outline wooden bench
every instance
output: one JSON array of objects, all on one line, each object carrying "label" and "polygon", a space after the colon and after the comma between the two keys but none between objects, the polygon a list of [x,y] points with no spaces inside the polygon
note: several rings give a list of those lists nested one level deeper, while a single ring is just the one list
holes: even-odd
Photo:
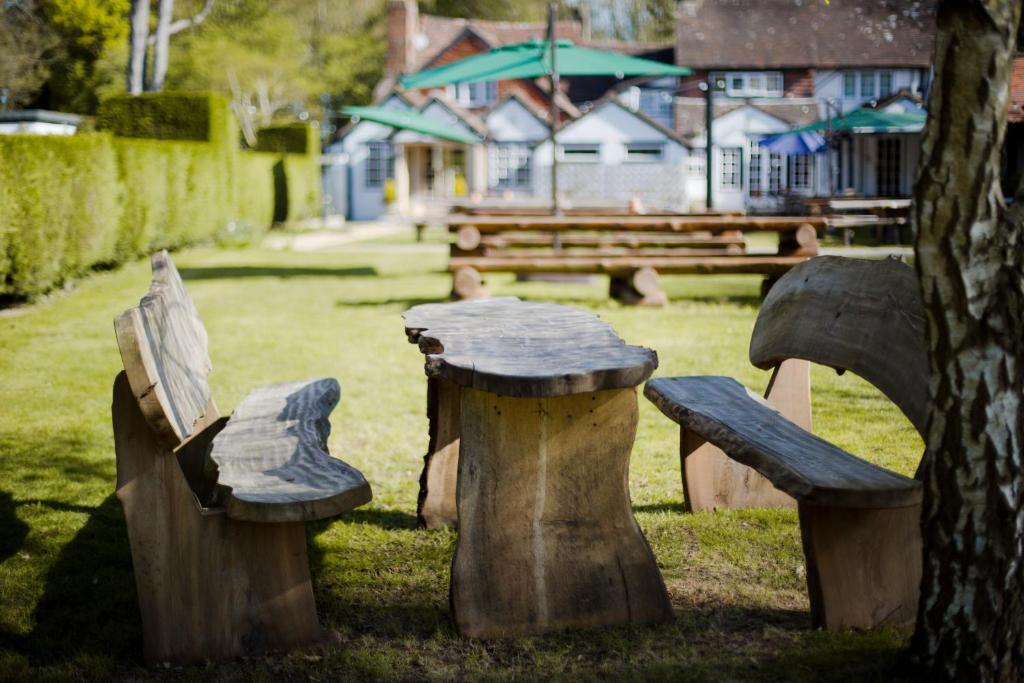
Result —
[{"label": "wooden bench", "polygon": [[[721,215],[632,215],[581,216],[451,215],[446,222],[453,239],[448,268],[453,274],[453,299],[487,297],[482,272],[609,274],[611,296],[627,304],[662,305],[668,300],[659,283],[659,274],[682,273],[761,273],[773,281],[798,263],[818,253],[817,233],[825,228],[825,219],[810,217],[752,217]],[[771,230],[780,234],[777,254],[748,254],[743,233],[748,230]]]},{"label": "wooden bench", "polygon": [[112,413],[117,464],[117,495],[125,510],[142,619],[145,662],[182,664],[217,661],[320,645],[335,637],[319,625],[310,579],[304,522],[327,518],[369,502],[372,491],[361,472],[327,454],[328,416],[340,398],[336,379],[318,379],[257,388],[242,401],[230,418],[220,416],[206,378],[211,369],[206,331],[171,259],[165,251],[152,257],[153,277],[150,290],[138,305],[115,318],[115,330],[124,368],[114,381]]},{"label": "wooden bench", "polygon": [[653,379],[646,384],[644,395],[681,426],[681,457],[686,500],[690,510],[708,510],[725,507],[798,506],[813,624],[831,629],[908,623],[915,618],[921,571],[921,483],[860,459],[810,433],[808,361],[859,374],[873,384],[899,407],[919,432],[923,432],[928,401],[928,377],[923,310],[913,269],[899,262],[820,257],[801,264],[780,279],[764,301],[751,338],[750,358],[755,367],[775,369],[765,400],[727,377],[682,377]]}]

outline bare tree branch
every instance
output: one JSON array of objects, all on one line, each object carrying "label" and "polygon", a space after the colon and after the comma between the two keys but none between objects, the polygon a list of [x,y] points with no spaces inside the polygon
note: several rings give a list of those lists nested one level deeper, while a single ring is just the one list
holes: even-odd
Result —
[{"label": "bare tree branch", "polygon": [[[169,24],[168,31],[168,36],[172,36],[185,30],[199,25],[207,18],[213,7],[215,0],[205,0],[203,8],[195,15],[188,19],[180,19]],[[147,45],[152,46],[156,44],[156,36],[154,35],[149,37]]]}]

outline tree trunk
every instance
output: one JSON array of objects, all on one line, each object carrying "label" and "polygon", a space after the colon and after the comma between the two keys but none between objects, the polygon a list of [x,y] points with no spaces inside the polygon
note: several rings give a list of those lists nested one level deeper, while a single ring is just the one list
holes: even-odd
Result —
[{"label": "tree trunk", "polygon": [[169,56],[169,44],[171,33],[171,25],[173,14],[174,0],[159,0],[158,19],[155,34],[155,41],[153,55],[153,64],[152,75],[146,89],[151,92],[160,92],[163,87],[167,71]]},{"label": "tree trunk", "polygon": [[1005,133],[1010,79],[1021,2],[1013,0],[943,0],[939,6],[935,69],[912,218],[916,231],[915,255],[928,322],[932,402],[926,435],[927,455],[922,470],[925,487],[923,519],[924,567],[917,626],[912,643],[913,660],[925,680],[1015,681],[1024,679],[1024,436],[1022,429],[1024,378],[1024,273],[1021,268],[1024,239],[1024,197],[1007,210],[999,183],[1000,153]]},{"label": "tree trunk", "polygon": [[131,0],[129,55],[127,77],[127,91],[134,96],[143,92],[149,26],[150,4],[149,0]]}]

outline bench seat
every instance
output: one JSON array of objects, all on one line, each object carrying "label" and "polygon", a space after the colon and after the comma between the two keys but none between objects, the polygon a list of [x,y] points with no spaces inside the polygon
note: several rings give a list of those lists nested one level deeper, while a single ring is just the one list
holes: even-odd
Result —
[{"label": "bench seat", "polygon": [[223,429],[214,437],[209,457],[210,463],[215,469],[220,501],[231,519],[264,522],[305,522],[331,517],[369,502],[371,495],[369,484],[358,470],[329,455],[326,444],[331,428],[327,418],[340,399],[340,388],[337,380],[326,378],[271,385],[255,389],[240,403]]},{"label": "bench seat", "polygon": [[778,488],[802,503],[819,506],[854,508],[898,508],[920,504],[923,495],[921,483],[865,461],[806,431],[787,419],[764,400],[733,379],[719,376],[696,376],[653,379],[647,383],[644,393],[665,415],[685,428],[718,447],[732,458],[758,471]]}]

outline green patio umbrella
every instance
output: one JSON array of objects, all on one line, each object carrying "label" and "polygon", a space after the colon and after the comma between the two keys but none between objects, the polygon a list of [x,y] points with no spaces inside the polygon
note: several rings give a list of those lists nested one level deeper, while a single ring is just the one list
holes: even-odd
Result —
[{"label": "green patio umbrella", "polygon": [[414,110],[402,110],[389,107],[375,106],[347,106],[342,109],[342,113],[350,116],[400,129],[410,130],[442,139],[469,144],[479,143],[483,140],[475,134],[459,130]]},{"label": "green patio umbrella", "polygon": [[892,112],[878,109],[862,108],[844,115],[798,127],[789,131],[784,135],[789,135],[808,132],[841,132],[846,131],[854,133],[884,133],[919,132],[924,127],[926,120],[926,114],[919,113]]},{"label": "green patio umbrella", "polygon": [[[460,83],[499,80],[530,79],[547,76],[550,80],[550,93],[558,93],[560,76],[610,76],[621,78],[628,76],[680,76],[693,74],[691,69],[617,53],[578,46],[568,40],[557,40],[555,34],[555,3],[551,2],[549,8],[547,40],[532,40],[500,47],[439,67],[403,77],[400,82],[406,89],[420,89]],[[557,156],[555,146],[555,134],[557,126],[557,105],[551,96],[549,120],[552,155],[551,178],[552,207],[555,213],[560,213],[557,198]]]},{"label": "green patio umbrella", "polygon": [[[420,89],[458,83],[497,80],[531,79],[553,75],[551,41],[534,39],[525,42],[503,46],[439,67],[403,77],[400,82],[407,89]],[[691,69],[607,51],[578,46],[569,40],[556,40],[555,47],[558,74],[566,76],[614,76],[620,78],[628,76],[679,76],[693,74]]]}]

